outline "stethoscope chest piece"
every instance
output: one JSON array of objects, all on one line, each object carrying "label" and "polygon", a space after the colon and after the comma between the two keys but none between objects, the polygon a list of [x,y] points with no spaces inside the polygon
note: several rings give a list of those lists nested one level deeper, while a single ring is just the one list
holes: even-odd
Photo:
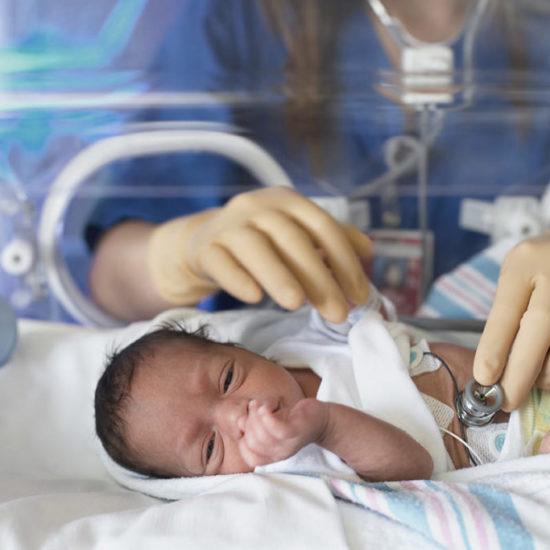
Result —
[{"label": "stethoscope chest piece", "polygon": [[498,410],[502,407],[504,396],[501,386],[497,384],[489,386],[483,386],[478,383],[472,378],[465,387],[464,391],[459,394],[456,399],[456,405],[457,413],[461,422],[468,426],[483,426],[490,423]]}]

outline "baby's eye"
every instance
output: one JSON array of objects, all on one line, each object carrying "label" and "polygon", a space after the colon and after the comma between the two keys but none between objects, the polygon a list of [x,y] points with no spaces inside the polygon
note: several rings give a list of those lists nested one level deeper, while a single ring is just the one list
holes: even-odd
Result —
[{"label": "baby's eye", "polygon": [[225,378],[224,383],[223,390],[225,394],[228,390],[231,384],[233,376],[233,367],[230,367]]},{"label": "baby's eye", "polygon": [[207,463],[210,459],[213,453],[215,441],[215,436],[212,436],[209,441],[207,446],[206,457],[206,458]]}]

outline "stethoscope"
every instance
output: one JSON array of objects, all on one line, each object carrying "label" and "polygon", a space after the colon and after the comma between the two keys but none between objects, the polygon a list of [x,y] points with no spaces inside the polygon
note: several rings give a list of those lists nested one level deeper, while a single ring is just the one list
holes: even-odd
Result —
[{"label": "stethoscope", "polygon": [[[454,55],[451,47],[458,37],[436,43],[430,43],[419,39],[410,34],[400,21],[389,14],[381,0],[366,0],[373,13],[386,30],[401,51],[401,70],[406,78],[408,72],[426,73],[421,76],[423,86],[430,83],[425,78],[431,76],[440,76],[433,80],[432,84],[442,84],[446,81],[441,79],[445,74],[450,75],[454,72]],[[477,0],[476,4],[472,9],[464,24],[463,37],[463,70],[467,78],[472,75],[473,67],[473,51],[476,37],[482,17],[486,10],[490,0]],[[424,101],[419,97],[420,102],[433,101],[433,96]],[[420,56],[412,54],[413,51],[420,52]],[[414,78],[412,82],[419,82]]]},{"label": "stethoscope", "polygon": [[464,390],[457,395],[455,405],[458,417],[461,423],[469,427],[475,427],[484,426],[492,422],[496,413],[501,409],[504,398],[503,390],[498,383],[488,386],[480,385],[473,377],[467,384]]},{"label": "stethoscope", "polygon": [[[478,0],[464,24],[462,59],[462,86],[451,92],[455,63],[452,45],[459,37],[437,43],[427,43],[412,36],[399,20],[389,14],[381,0],[366,0],[373,13],[386,30],[400,50],[402,79],[400,88],[397,92],[402,104],[414,107],[420,111],[429,112],[429,122],[423,132],[423,138],[420,143],[416,137],[404,135],[391,138],[385,147],[385,157],[388,167],[387,171],[374,179],[355,188],[349,198],[359,198],[373,195],[386,186],[391,186],[402,176],[406,175],[419,166],[425,154],[425,150],[435,141],[443,126],[444,112],[463,108],[471,103],[473,98],[474,48],[481,20],[491,0]],[[379,82],[381,87],[396,87],[390,83]],[[415,93],[418,86],[424,91]]]},{"label": "stethoscope", "polygon": [[[387,31],[401,51],[401,60],[404,84],[414,84],[420,78],[424,79],[423,83],[429,85],[431,75],[435,89],[445,87],[444,77],[452,74],[454,70],[454,59],[451,45],[454,39],[436,44],[426,43],[412,36],[400,22],[389,14],[381,0],[367,0],[374,14]],[[466,426],[483,426],[492,422],[497,411],[502,407],[504,397],[501,385],[481,386],[473,377],[463,391],[456,395],[455,405],[459,421]],[[396,180],[396,176],[402,175],[417,164],[423,150],[411,137],[407,143],[411,152],[400,165],[389,163],[390,168],[389,172],[359,188],[354,191],[354,197],[367,195]],[[465,85],[470,81],[473,70],[473,48],[480,21],[490,0],[479,0],[469,15],[464,28],[463,65]],[[428,93],[423,101],[422,94],[407,94],[406,88],[401,95],[404,103],[413,103],[419,108],[426,108],[428,103],[437,104],[441,107],[445,107],[445,103],[452,103],[451,97],[444,93]],[[471,87],[466,85],[464,89],[464,98],[467,104],[471,99]],[[434,140],[442,123],[439,116],[437,128],[427,139],[428,143]],[[422,75],[414,75],[415,71],[427,73]],[[407,135],[400,138],[406,139]]]},{"label": "stethoscope", "polygon": [[493,420],[495,415],[501,408],[503,404],[504,398],[503,390],[498,383],[488,386],[481,385],[474,378],[470,379],[463,391],[459,391],[457,381],[450,366],[441,356],[431,351],[425,351],[423,355],[428,355],[437,359],[442,366],[446,369],[452,380],[455,390],[455,407],[457,415],[461,425],[461,429],[465,438],[464,427],[478,427],[487,425]]},{"label": "stethoscope", "polygon": [[488,386],[481,385],[473,378],[469,381],[463,391],[459,391],[457,381],[450,366],[441,356],[431,351],[425,351],[424,355],[434,356],[449,374],[455,389],[455,409],[459,422],[461,437],[441,426],[439,427],[440,431],[449,435],[461,442],[465,446],[471,465],[476,466],[484,464],[478,453],[469,445],[466,428],[473,427],[482,427],[492,422],[496,414],[502,407],[504,398],[503,391],[499,383]]}]

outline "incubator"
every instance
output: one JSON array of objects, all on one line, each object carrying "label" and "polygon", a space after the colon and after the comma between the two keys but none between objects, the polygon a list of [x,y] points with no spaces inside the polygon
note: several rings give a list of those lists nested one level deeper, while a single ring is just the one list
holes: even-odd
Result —
[{"label": "incubator", "polygon": [[[226,60],[249,56],[258,63],[250,74],[210,72],[219,81],[188,84],[169,72],[190,57],[179,52],[164,66],[157,61],[190,5],[210,4],[205,0],[97,0],[85,3],[56,0],[3,0],[0,4],[0,368],[1,439],[2,529],[15,546],[86,547],[90,544],[134,548],[137,538],[165,547],[224,545],[230,531],[237,546],[281,547],[281,524],[289,525],[287,546],[346,548],[351,540],[361,547],[426,547],[426,539],[444,547],[483,539],[497,548],[515,540],[517,547],[544,546],[550,538],[547,457],[541,456],[450,472],[437,479],[377,485],[301,476],[225,479],[208,494],[174,493],[180,501],[167,505],[123,489],[106,473],[93,425],[93,394],[107,351],[135,340],[150,328],[150,321],[108,329],[118,323],[91,302],[88,281],[94,239],[88,223],[107,200],[124,209],[157,207],[169,212],[189,203],[213,206],[237,193],[267,185],[295,186],[340,220],[351,222],[370,234],[375,253],[365,267],[374,285],[396,305],[401,318],[421,328],[453,331],[447,340],[474,347],[492,302],[501,260],[515,242],[550,227],[550,115],[549,12],[547,0],[471,1],[470,31],[453,41],[431,47],[411,41],[384,8],[392,2],[365,1],[401,45],[406,74],[397,72],[379,48],[377,38],[354,20],[345,34],[345,46],[359,45],[337,78],[338,92],[324,97],[334,140],[325,152],[326,169],[322,175],[309,169],[306,151],[287,139],[284,126],[286,91],[262,65],[266,32],[257,33],[258,44],[246,44],[240,35],[251,22],[224,18],[223,26],[209,28],[211,38],[223,34],[234,47],[217,53]],[[207,321],[226,340],[243,341],[260,353],[275,339],[299,330],[307,310],[289,314],[271,310],[210,313],[185,308],[181,316],[194,328]],[[475,426],[490,420],[501,403],[497,387],[481,387],[472,381],[456,401],[463,423]],[[518,46],[494,20],[494,9],[503,6],[525,10]],[[214,3],[229,14],[233,7],[261,4],[247,0],[222,0]],[[201,177],[192,185],[179,185],[189,172],[195,176],[199,164]],[[196,70],[213,62],[195,49]],[[180,38],[192,50],[192,31]],[[156,319],[169,320],[170,311]]]},{"label": "incubator", "polygon": [[[346,68],[338,95],[331,98],[337,136],[349,141],[348,150],[336,145],[330,150],[330,168],[321,176],[307,174],[303,150],[291,151],[280,141],[283,95],[268,79],[257,78],[251,91],[243,91],[241,74],[225,89],[209,91],[172,82],[153,62],[174,21],[184,15],[184,3],[168,0],[162,2],[103,0],[82,11],[55,1],[4,3],[0,19],[14,24],[0,29],[0,294],[18,316],[105,326],[118,324],[90,301],[87,281],[91,254],[84,238],[86,222],[102,196],[118,201],[171,202],[175,199],[207,201],[220,192],[215,176],[231,171],[231,184],[223,187],[227,196],[262,185],[295,186],[338,218],[353,222],[372,236],[375,257],[365,267],[376,286],[393,300],[402,316],[484,317],[465,300],[450,308],[434,282],[477,257],[491,264],[486,273],[476,264],[477,288],[494,286],[498,262],[508,245],[548,227],[548,199],[542,199],[550,177],[547,136],[550,125],[550,77],[543,62],[525,77],[504,69],[503,54],[497,57],[501,66],[485,64],[486,49],[503,45],[483,27],[488,2],[477,3],[461,46],[452,51],[453,44],[424,45],[405,36],[379,2],[370,2],[373,10],[403,44],[404,73],[369,65],[367,60]],[[211,162],[203,180],[184,187],[175,183],[188,156]],[[263,138],[258,128],[273,128],[272,138]],[[497,245],[498,253],[482,256]]]}]

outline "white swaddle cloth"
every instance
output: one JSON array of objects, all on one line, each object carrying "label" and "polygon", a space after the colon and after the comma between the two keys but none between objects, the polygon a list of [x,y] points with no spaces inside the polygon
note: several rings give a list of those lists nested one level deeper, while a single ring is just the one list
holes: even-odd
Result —
[{"label": "white swaddle cloth", "polygon": [[[363,411],[401,428],[419,442],[431,454],[434,464],[434,475],[454,468],[446,450],[436,421],[424,398],[415,385],[409,372],[408,359],[411,346],[411,336],[403,324],[384,321],[379,312],[367,310],[351,328],[348,335],[336,332],[313,311],[310,324],[297,335],[283,338],[265,351],[265,356],[285,366],[294,367],[308,365],[322,380],[316,397],[320,400],[343,404]],[[346,478],[355,473],[332,453],[316,445],[309,445],[287,460],[256,468],[255,472],[294,472],[338,475]],[[330,463],[332,471],[326,471]]]},{"label": "white swaddle cloth", "polygon": [[[309,309],[305,308],[292,313],[275,310],[256,310],[252,316],[248,310],[241,310],[211,313],[199,312],[189,307],[171,310],[156,317],[147,329],[129,330],[110,344],[108,351],[126,346],[145,333],[156,329],[161,325],[175,321],[183,323],[188,331],[195,331],[201,326],[207,326],[209,334],[213,339],[222,342],[242,342],[252,351],[258,353],[267,348],[273,341],[285,335],[298,332],[306,324],[309,317]],[[121,485],[132,490],[161,499],[176,500],[209,492],[238,476],[245,476],[250,474],[239,474],[160,479],[143,475],[124,468],[117,463],[101,448],[100,457],[110,475]]]}]

